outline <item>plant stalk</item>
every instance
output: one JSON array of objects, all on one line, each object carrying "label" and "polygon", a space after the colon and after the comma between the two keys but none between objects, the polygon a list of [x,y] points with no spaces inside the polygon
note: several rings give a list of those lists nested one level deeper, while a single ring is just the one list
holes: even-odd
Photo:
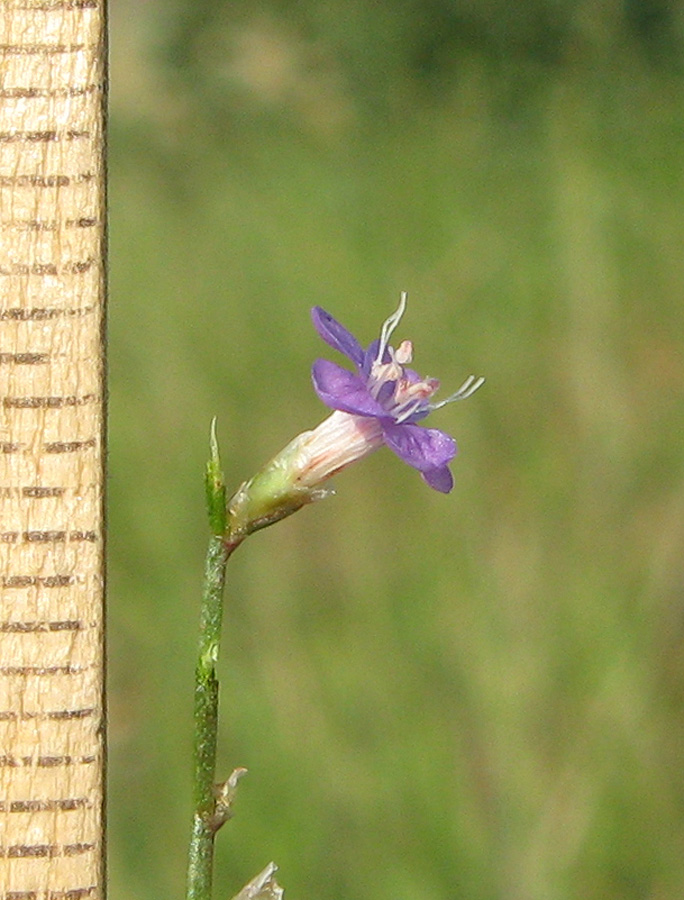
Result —
[{"label": "plant stalk", "polygon": [[215,781],[218,729],[218,711],[219,687],[216,670],[219,653],[223,614],[223,598],[227,561],[241,541],[230,539],[226,507],[226,494],[214,419],[211,424],[210,443],[210,455],[205,474],[205,485],[208,515],[211,534],[206,557],[200,619],[200,631],[194,690],[193,801],[194,809],[188,860],[187,900],[211,900],[215,834],[229,815],[226,806],[217,811],[217,788]]},{"label": "plant stalk", "polygon": [[219,654],[226,564],[236,545],[225,542],[222,535],[211,535],[206,560],[200,624],[200,636],[195,677],[194,704],[194,811],[189,853],[187,900],[211,900],[214,839],[219,826],[215,818],[216,802],[215,775],[217,746],[219,686],[215,669]]}]

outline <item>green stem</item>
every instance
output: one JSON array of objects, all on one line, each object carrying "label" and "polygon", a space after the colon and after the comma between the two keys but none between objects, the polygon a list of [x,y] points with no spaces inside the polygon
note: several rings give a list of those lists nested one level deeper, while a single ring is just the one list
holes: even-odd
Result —
[{"label": "green stem", "polygon": [[[228,504],[218,445],[216,422],[214,418],[210,433],[210,456],[204,473],[208,516],[211,533],[206,560],[200,622],[200,636],[195,676],[194,705],[194,757],[193,793],[194,809],[189,854],[186,900],[211,900],[213,872],[214,839],[217,831],[232,814],[231,806],[237,782],[246,770],[240,766],[219,786],[215,782],[218,724],[219,686],[216,671],[220,645],[226,565],[233,552],[250,533],[279,521],[319,495],[311,490],[303,495],[292,487],[289,494],[283,487],[283,472],[289,472],[284,461],[278,458],[255,478],[241,486]],[[293,454],[290,449],[286,454],[285,461]]]},{"label": "green stem", "polygon": [[229,543],[220,535],[211,536],[207,553],[200,625],[199,651],[195,674],[194,709],[194,812],[189,854],[187,900],[211,900],[214,840],[217,829],[215,817],[216,800],[215,793],[215,775],[218,725],[218,703],[219,687],[215,670],[220,644],[226,564],[236,545]]}]

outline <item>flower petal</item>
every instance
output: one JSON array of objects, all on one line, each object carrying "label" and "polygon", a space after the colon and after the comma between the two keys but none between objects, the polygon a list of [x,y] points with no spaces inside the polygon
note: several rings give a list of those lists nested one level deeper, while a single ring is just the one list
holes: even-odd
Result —
[{"label": "flower petal", "polygon": [[364,359],[364,352],[360,344],[353,335],[328,313],[320,307],[316,306],[311,311],[311,315],[314,326],[322,339],[326,341],[329,345],[349,358],[360,369]]},{"label": "flower petal", "polygon": [[411,424],[398,424],[383,422],[383,429],[386,445],[405,462],[424,473],[444,468],[456,454],[456,443],[448,434],[437,429],[431,429]]},{"label": "flower petal", "polygon": [[443,493],[448,493],[452,490],[454,482],[452,474],[447,465],[443,467],[429,470],[420,474],[423,480],[432,488]]},{"label": "flower petal", "polygon": [[389,380],[382,383],[377,393],[376,398],[378,402],[385,408],[387,403],[392,399],[396,388],[396,380]]},{"label": "flower petal", "polygon": [[323,359],[318,359],[312,366],[312,378],[314,387],[321,401],[331,408],[357,415],[384,418],[388,416],[387,412],[370,394],[363,380],[358,376],[330,361]]}]

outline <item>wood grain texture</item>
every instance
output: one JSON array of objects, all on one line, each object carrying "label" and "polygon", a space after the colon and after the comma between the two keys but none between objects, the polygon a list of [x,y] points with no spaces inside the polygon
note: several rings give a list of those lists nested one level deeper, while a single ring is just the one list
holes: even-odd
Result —
[{"label": "wood grain texture", "polygon": [[94,900],[104,896],[103,813],[104,718],[103,695],[104,522],[103,518],[105,233],[104,105],[105,87],[105,8],[98,0],[9,0],[0,3],[0,900]]}]

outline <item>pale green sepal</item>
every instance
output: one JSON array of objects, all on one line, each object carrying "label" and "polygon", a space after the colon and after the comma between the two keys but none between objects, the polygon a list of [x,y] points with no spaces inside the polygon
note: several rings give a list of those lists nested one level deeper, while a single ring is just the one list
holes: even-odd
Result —
[{"label": "pale green sepal", "polygon": [[283,451],[266,465],[250,480],[242,484],[228,503],[228,524],[230,539],[240,539],[256,531],[275,523],[297,511],[304,506],[330,495],[333,491],[318,487],[313,488],[302,485],[299,479],[300,473],[301,447],[307,435],[300,435],[288,444]]}]

